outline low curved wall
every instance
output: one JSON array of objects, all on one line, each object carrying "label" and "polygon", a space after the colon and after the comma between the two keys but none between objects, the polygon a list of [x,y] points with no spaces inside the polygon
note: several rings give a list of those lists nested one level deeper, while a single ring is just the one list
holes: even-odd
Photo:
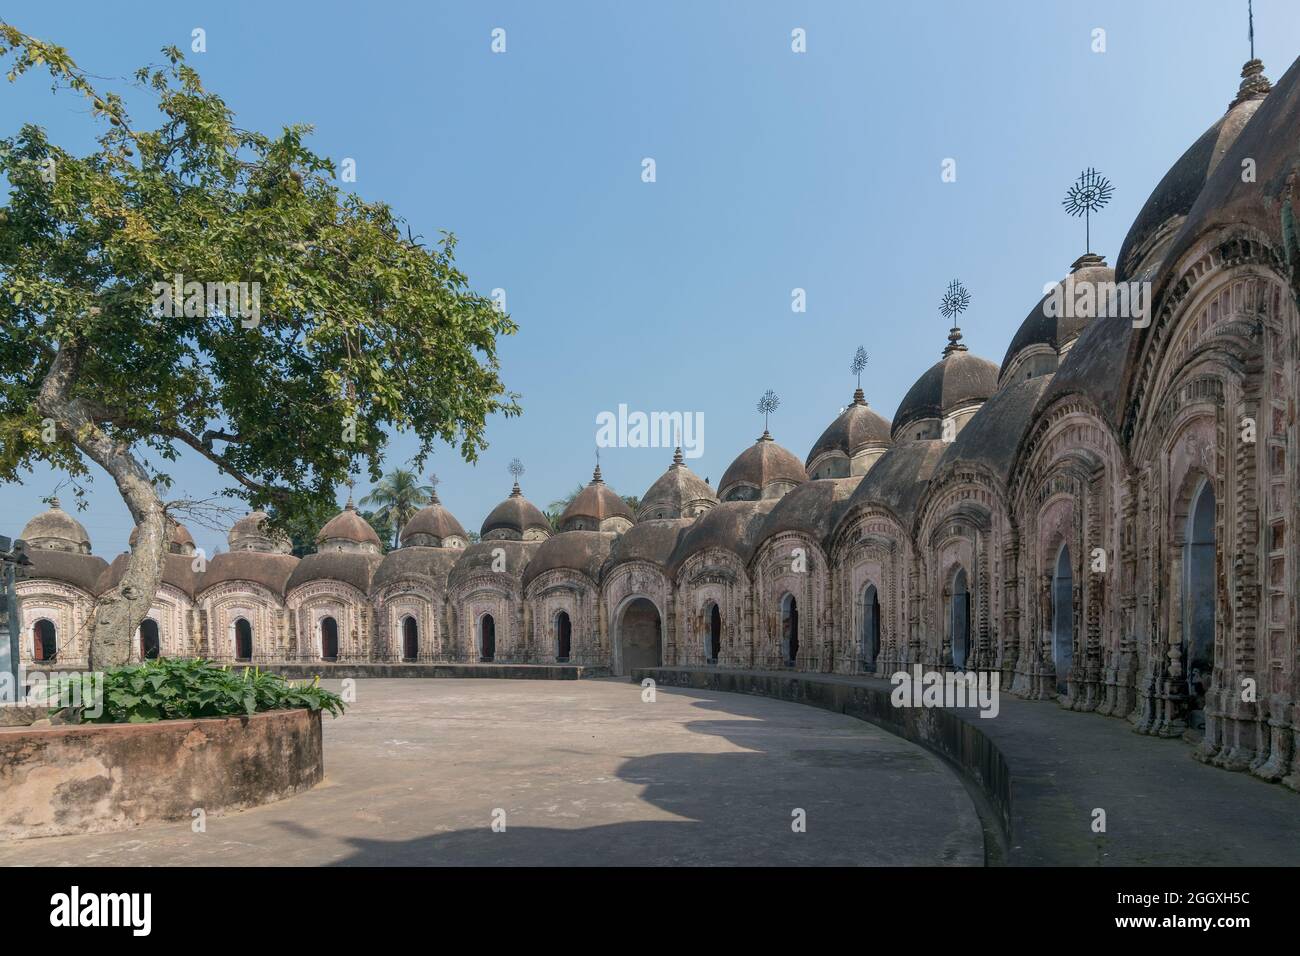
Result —
[{"label": "low curved wall", "polygon": [[548,664],[466,663],[348,663],[308,662],[304,663],[272,663],[259,665],[262,670],[273,672],[292,680],[311,679],[319,675],[322,679],[371,678],[465,678],[571,680],[607,676],[609,672],[608,668],[583,665]]},{"label": "low curved wall", "polygon": [[980,719],[944,708],[895,707],[890,700],[891,686],[887,681],[850,680],[812,674],[763,672],[696,668],[653,668],[634,670],[631,678],[635,683],[649,677],[659,685],[757,695],[819,707],[862,719],[922,746],[948,760],[977,789],[1000,832],[996,834],[1003,851],[1010,842],[1012,831],[1011,774],[1001,749],[979,728]]},{"label": "low curved wall", "polygon": [[248,717],[164,721],[145,724],[91,724],[30,728],[0,728],[0,839],[17,839],[123,829],[153,821],[192,820],[196,809],[213,815],[272,802],[313,787],[323,779],[321,713],[300,709],[267,712]]}]

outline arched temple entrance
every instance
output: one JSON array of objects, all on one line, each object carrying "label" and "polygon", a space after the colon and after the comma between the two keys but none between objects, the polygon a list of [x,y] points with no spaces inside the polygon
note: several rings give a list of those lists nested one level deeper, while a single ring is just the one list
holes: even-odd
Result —
[{"label": "arched temple entrance", "polygon": [[158,624],[156,620],[146,617],[139,626],[139,648],[141,660],[156,660],[160,655],[160,641]]},{"label": "arched temple entrance", "polygon": [[328,661],[337,661],[339,644],[338,639],[338,626],[335,618],[326,616],[320,620],[320,633],[321,655],[322,659]]},{"label": "arched temple entrance", "polygon": [[959,567],[953,579],[950,603],[950,628],[952,661],[955,668],[965,668],[970,654],[970,630],[971,616],[967,574],[964,568]]},{"label": "arched temple entrance", "polygon": [[617,624],[617,644],[616,667],[620,675],[628,675],[635,668],[662,667],[662,629],[659,611],[651,600],[639,597],[632,600],[624,608]]},{"label": "arched temple entrance", "polygon": [[408,616],[403,619],[402,626],[402,658],[406,661],[413,661],[417,659],[419,651],[419,641],[418,624],[413,616]]},{"label": "arched temple entrance", "polygon": [[493,662],[495,655],[495,622],[492,614],[485,614],[480,618],[479,627],[479,654],[481,662]]},{"label": "arched temple entrance", "polygon": [[711,604],[709,615],[709,623],[706,653],[706,657],[709,663],[716,663],[720,655],[722,634],[722,623],[720,609],[716,602]]},{"label": "arched temple entrance", "polygon": [[1215,496],[1211,482],[1203,479],[1193,498],[1187,518],[1182,558],[1183,570],[1182,605],[1182,661],[1189,699],[1188,726],[1203,729],[1205,697],[1210,687],[1214,664],[1216,600],[1215,559],[1216,543],[1215,520]]},{"label": "arched temple entrance", "polygon": [[1068,693],[1068,679],[1071,668],[1074,642],[1073,591],[1072,570],[1068,545],[1062,545],[1059,551],[1052,580],[1053,634],[1053,659],[1055,670],[1057,691],[1062,694]]},{"label": "arched temple entrance", "polygon": [[239,661],[246,661],[251,660],[253,653],[253,641],[251,623],[242,617],[235,621],[234,630],[235,658]]},{"label": "arched temple entrance", "polygon": [[556,616],[555,621],[556,647],[556,662],[564,663],[568,662],[571,656],[571,619],[566,611],[560,610]]},{"label": "arched temple entrance", "polygon": [[869,672],[874,672],[876,668],[876,659],[879,653],[880,643],[880,607],[876,585],[873,583],[868,585],[863,593],[861,613],[862,631],[860,637],[860,658],[863,670]]},{"label": "arched temple entrance", "polygon": [[52,621],[44,618],[36,621],[33,627],[33,660],[37,662],[51,662],[56,659],[57,653],[56,628]]},{"label": "arched temple entrance", "polygon": [[795,664],[798,658],[799,642],[799,626],[797,600],[792,594],[786,594],[783,598],[781,604],[781,648],[782,658],[785,663],[791,666]]}]

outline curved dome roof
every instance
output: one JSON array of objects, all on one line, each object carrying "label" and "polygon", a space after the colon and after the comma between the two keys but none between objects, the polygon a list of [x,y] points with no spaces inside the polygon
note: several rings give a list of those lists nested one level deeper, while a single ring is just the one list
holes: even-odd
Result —
[{"label": "curved dome roof", "polygon": [[1037,376],[1028,380],[1011,383],[990,398],[971,418],[944,453],[938,470],[958,463],[983,465],[1005,483],[1009,478],[1021,439],[1031,424],[1038,401],[1052,380],[1047,376]]},{"label": "curved dome roof", "polygon": [[378,535],[366,519],[359,514],[351,497],[350,497],[343,511],[326,523],[317,534],[315,540],[317,544],[330,540],[342,540],[382,548],[382,543]]},{"label": "curved dome roof", "polygon": [[767,515],[778,503],[777,499],[769,498],[763,500],[722,502],[698,519],[682,532],[665,569],[670,577],[674,577],[685,562],[695,553],[714,547],[730,551],[738,556],[742,563],[748,563]]},{"label": "curved dome roof", "polygon": [[322,580],[334,580],[350,585],[364,594],[369,592],[373,574],[383,559],[379,553],[356,551],[331,550],[306,555],[295,567],[285,587],[286,595],[301,585]]},{"label": "curved dome roof", "polygon": [[824,544],[851,495],[864,477],[860,475],[806,482],[783,497],[767,516],[758,535],[757,544],[782,532],[795,531],[804,533],[820,543]]},{"label": "curved dome roof", "polygon": [[70,514],[61,509],[59,499],[55,497],[50,500],[50,508],[32,518],[25,526],[19,536],[36,550],[34,542],[43,541],[46,548],[53,547],[57,550],[67,550],[88,554],[91,549],[91,542],[85,528]]},{"label": "curved dome roof", "polygon": [[522,583],[526,589],[538,576],[555,569],[567,569],[581,572],[595,582],[618,535],[614,533],[589,530],[575,530],[553,535],[540,545],[530,558],[523,572]]},{"label": "curved dome roof", "polygon": [[432,583],[438,591],[445,591],[450,573],[463,553],[462,549],[454,549],[407,545],[386,554],[374,573],[371,583],[371,590],[375,592],[403,579],[413,579],[426,583]]},{"label": "curved dome roof", "polygon": [[110,565],[102,558],[83,552],[43,549],[33,549],[27,553],[31,564],[27,572],[27,579],[44,579],[56,581],[74,586],[91,595],[99,595],[98,585]]},{"label": "curved dome roof", "polygon": [[[177,521],[169,516],[168,520],[171,526],[171,553],[176,554],[192,553],[196,544],[189,531]],[[139,529],[136,525],[129,536],[128,541],[129,547],[133,549],[138,541]]]},{"label": "curved dome roof", "polygon": [[675,450],[672,464],[651,486],[643,496],[637,514],[637,521],[693,517],[692,504],[716,504],[718,499],[711,486],[685,465],[681,448]]},{"label": "curved dome roof", "polygon": [[514,532],[522,537],[529,529],[545,531],[548,536],[551,532],[551,524],[545,514],[523,496],[520,487],[516,481],[509,497],[494,508],[485,520],[481,528],[481,537],[486,538],[492,531],[503,530]]},{"label": "curved dome roof", "polygon": [[907,426],[922,419],[941,418],[965,404],[984,401],[996,391],[998,378],[998,366],[969,352],[965,345],[960,344],[961,334],[955,327],[949,335],[949,341],[942,358],[925,372],[907,392],[894,416],[892,436],[896,437]]},{"label": "curved dome roof", "polygon": [[[1059,354],[1061,347],[1075,339],[1096,313],[1095,298],[1090,297],[1085,301],[1080,300],[1075,290],[1086,283],[1107,283],[1115,281],[1115,273],[1100,256],[1086,254],[1075,261],[1068,276],[1056,284],[1061,294],[1045,293],[1020,326],[1008,347],[999,371],[999,382],[1006,375],[1022,352],[1038,345],[1048,346]],[[1050,310],[1048,306],[1054,297],[1057,301]],[[1048,311],[1060,313],[1053,316]],[[1089,309],[1088,302],[1094,305]]]},{"label": "curved dome roof", "polygon": [[451,537],[458,537],[468,540],[468,535],[454,515],[442,505],[435,490],[428,504],[417,512],[403,528],[400,535],[400,542],[404,546],[413,535],[424,535],[440,539]]},{"label": "curved dome roof", "polygon": [[809,470],[819,456],[827,452],[840,451],[850,458],[864,448],[874,444],[888,444],[891,440],[889,421],[869,407],[862,389],[858,388],[854,394],[853,402],[828,426],[811,449],[805,463]]},{"label": "curved dome roof", "polygon": [[591,482],[576,495],[562,513],[559,524],[561,532],[576,530],[570,526],[574,523],[586,518],[597,526],[588,530],[598,530],[601,522],[613,517],[623,517],[630,523],[634,521],[634,516],[628,504],[603,481],[599,465],[596,465]]},{"label": "curved dome roof", "polygon": [[244,549],[214,555],[208,562],[198,586],[201,590],[232,581],[251,581],[283,597],[289,580],[300,562],[298,558],[289,554]]},{"label": "curved dome roof", "polygon": [[259,509],[235,521],[228,533],[228,543],[231,550],[288,553],[292,546],[288,536],[283,533],[273,533],[267,526],[270,517]]},{"label": "curved dome roof", "polygon": [[1270,89],[1269,80],[1263,75],[1263,64],[1258,60],[1251,60],[1242,68],[1242,81],[1237,95],[1226,112],[1183,153],[1159,182],[1136,217],[1120,249],[1116,271],[1119,281],[1126,281],[1159,264],[1163,252],[1187,217],[1210,176],[1253,116]]},{"label": "curved dome roof", "polygon": [[748,485],[762,491],[771,483],[781,481],[801,483],[807,480],[807,473],[802,463],[789,451],[775,442],[766,430],[755,443],[740,454],[727,469],[719,485],[718,497],[724,501],[737,486]]},{"label": "curved dome roof", "polygon": [[605,567],[611,569],[622,563],[630,561],[645,561],[662,567],[666,565],[673,552],[682,533],[693,524],[693,518],[677,518],[655,519],[644,519],[617,537]]},{"label": "curved dome roof", "polygon": [[[1207,233],[1218,228],[1246,225],[1267,237],[1268,241],[1290,253],[1293,286],[1297,284],[1295,269],[1300,269],[1300,253],[1295,236],[1284,236],[1284,215],[1293,220],[1300,218],[1300,138],[1295,134],[1300,125],[1300,58],[1296,59],[1261,103],[1220,164],[1213,171],[1169,249],[1165,261],[1174,264]],[[1257,181],[1243,181],[1242,172],[1244,160],[1253,160]],[[1177,276],[1167,275],[1157,277],[1156,286]]]},{"label": "curved dome roof", "polygon": [[[164,555],[162,583],[173,587],[193,598],[203,579],[203,575],[193,569],[193,558],[187,555],[173,552]],[[102,594],[117,586],[125,575],[130,561],[130,554],[125,552],[115,557],[101,575],[96,586],[96,594]]]},{"label": "curved dome roof", "polygon": [[851,514],[871,506],[882,507],[896,516],[905,529],[910,529],[917,506],[931,476],[950,445],[936,438],[894,444],[861,480],[845,505],[838,513],[837,524]]},{"label": "curved dome roof", "polygon": [[[498,539],[474,544],[461,551],[457,551],[457,560],[448,577],[448,590],[454,589],[468,577],[481,572],[517,577],[522,577],[531,558],[541,545],[541,541],[524,541],[505,539]],[[497,565],[497,550],[504,552],[504,566]]]}]

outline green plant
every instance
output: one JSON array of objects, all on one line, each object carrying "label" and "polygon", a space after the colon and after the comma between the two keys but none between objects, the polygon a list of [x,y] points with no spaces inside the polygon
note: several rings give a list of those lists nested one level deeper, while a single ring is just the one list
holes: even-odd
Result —
[{"label": "green plant", "polygon": [[102,713],[90,717],[82,710],[68,716],[75,722],[112,723],[138,723],[162,720],[248,715],[271,710],[300,708],[340,715],[345,708],[340,696],[319,687],[319,677],[309,683],[293,683],[273,673],[250,667],[233,670],[202,659],[159,659],[108,670],[104,676]]}]

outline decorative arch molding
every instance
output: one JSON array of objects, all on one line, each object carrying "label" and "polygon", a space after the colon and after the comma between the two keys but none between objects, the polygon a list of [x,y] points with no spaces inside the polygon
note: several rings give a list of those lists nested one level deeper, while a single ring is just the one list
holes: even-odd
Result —
[{"label": "decorative arch molding", "polygon": [[831,541],[832,612],[836,653],[836,670],[843,673],[856,672],[857,666],[856,644],[863,624],[858,598],[869,582],[875,584],[880,605],[880,648],[876,661],[876,673],[891,673],[904,668],[917,657],[909,580],[914,571],[911,539],[891,512],[883,509],[868,508],[857,511],[851,519],[840,523]]},{"label": "decorative arch molding", "polygon": [[717,604],[722,621],[722,645],[717,660],[719,666],[753,667],[758,665],[756,646],[758,642],[754,620],[754,586],[740,557],[726,548],[708,548],[691,556],[679,569],[673,595],[672,624],[665,647],[665,661],[687,666],[703,665],[708,661],[702,636],[708,623],[702,615],[702,609],[712,602]]},{"label": "decorative arch molding", "polygon": [[252,631],[255,660],[273,660],[288,654],[288,612],[280,594],[256,582],[245,580],[230,580],[200,591],[197,602],[204,623],[197,653],[220,662],[237,660],[234,628],[236,620],[242,618],[248,621]]},{"label": "decorative arch molding", "polygon": [[1264,327],[1278,328],[1289,292],[1284,254],[1257,232],[1248,230],[1217,239],[1205,239],[1182,262],[1189,263],[1178,272],[1178,279],[1165,286],[1151,324],[1141,342],[1128,390],[1127,412],[1121,433],[1128,444],[1149,412],[1152,396],[1166,396],[1168,380],[1202,347],[1237,354],[1239,358],[1257,351]]},{"label": "decorative arch molding", "polygon": [[808,534],[798,531],[783,531],[765,539],[750,562],[750,577],[753,582],[756,616],[761,625],[756,636],[759,667],[778,668],[784,666],[781,601],[786,594],[792,594],[797,602],[799,651],[795,663],[799,670],[828,672],[836,669],[836,651],[831,616],[831,580],[828,571],[829,563],[820,544]]},{"label": "decorative arch molding", "polygon": [[540,575],[531,582],[525,593],[525,600],[529,611],[524,641],[518,652],[524,657],[553,663],[558,661],[558,645],[554,631],[556,618],[562,612],[568,615],[570,625],[568,662],[587,665],[608,664],[600,637],[599,583],[576,569],[554,568]]}]

